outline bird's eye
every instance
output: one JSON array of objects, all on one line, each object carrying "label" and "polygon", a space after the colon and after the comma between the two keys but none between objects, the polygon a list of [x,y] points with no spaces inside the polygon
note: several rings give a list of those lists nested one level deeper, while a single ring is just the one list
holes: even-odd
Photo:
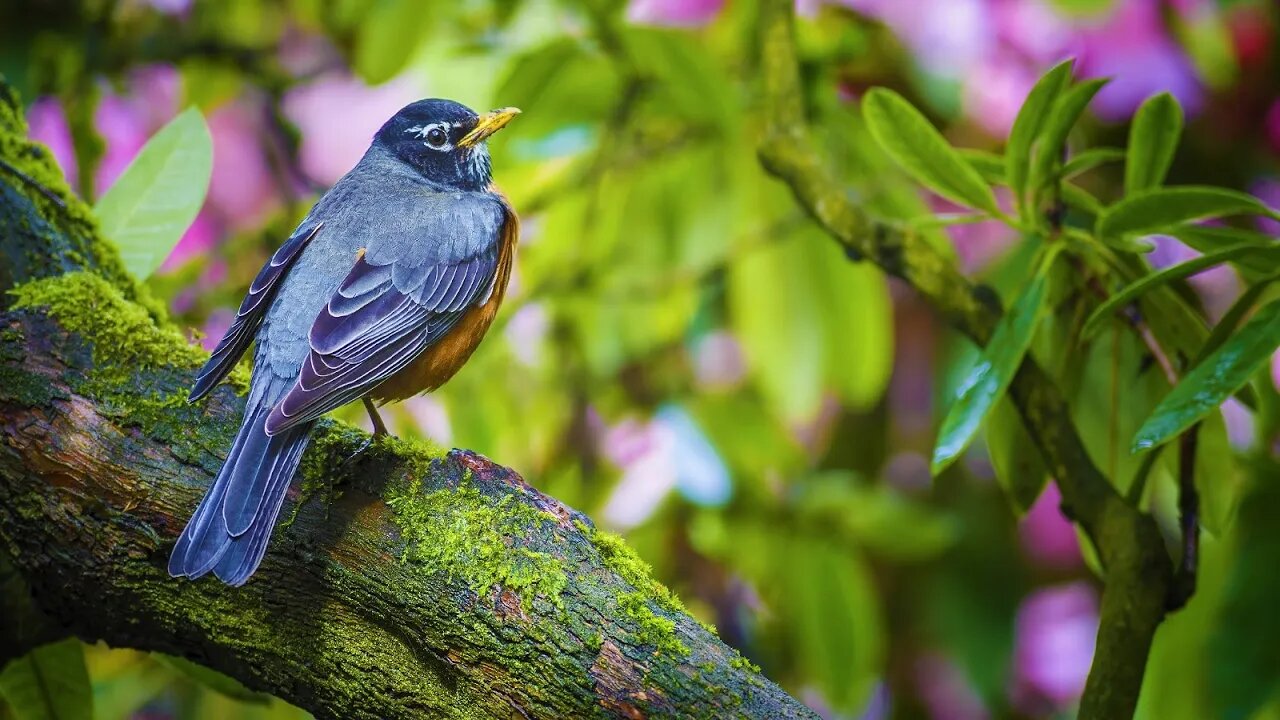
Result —
[{"label": "bird's eye", "polygon": [[431,147],[438,148],[442,147],[446,144],[448,139],[447,135],[443,129],[436,127],[429,130],[426,136],[426,141]]}]

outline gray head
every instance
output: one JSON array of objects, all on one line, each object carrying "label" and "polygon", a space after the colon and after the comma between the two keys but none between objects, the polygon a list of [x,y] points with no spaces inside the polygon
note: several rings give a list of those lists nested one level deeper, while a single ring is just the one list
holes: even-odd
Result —
[{"label": "gray head", "polygon": [[443,99],[424,99],[406,106],[389,119],[375,135],[374,145],[379,145],[416,170],[431,183],[451,189],[480,190],[487,188],[491,181],[490,159],[485,140],[506,125],[520,110],[506,107],[481,116],[460,103]]}]

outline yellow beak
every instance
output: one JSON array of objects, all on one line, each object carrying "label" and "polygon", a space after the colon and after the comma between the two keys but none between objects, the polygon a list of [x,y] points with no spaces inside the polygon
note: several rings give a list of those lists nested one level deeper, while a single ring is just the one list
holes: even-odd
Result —
[{"label": "yellow beak", "polygon": [[509,107],[492,111],[480,117],[475,128],[458,141],[458,147],[471,147],[483,141],[504,127],[517,115],[522,112],[517,108]]}]

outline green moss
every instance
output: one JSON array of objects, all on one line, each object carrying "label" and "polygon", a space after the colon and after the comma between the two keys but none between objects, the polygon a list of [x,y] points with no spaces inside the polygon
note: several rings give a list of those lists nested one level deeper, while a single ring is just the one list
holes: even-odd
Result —
[{"label": "green moss", "polygon": [[657,651],[672,654],[687,655],[689,651],[687,647],[675,634],[675,621],[657,614],[651,607],[652,598],[640,592],[629,592],[619,596],[619,608],[624,615],[634,621],[638,627],[637,636],[641,642],[653,645]]},{"label": "green moss", "polygon": [[562,593],[568,581],[563,561],[551,554],[511,545],[511,539],[524,536],[534,527],[549,519],[540,511],[520,503],[511,494],[495,500],[484,495],[465,480],[455,489],[448,488],[422,493],[421,474],[415,474],[414,480],[389,490],[387,502],[393,509],[395,520],[406,542],[404,559],[465,582],[471,590],[483,595],[496,585],[515,591],[526,609],[530,608],[534,597],[543,595],[562,608]]},{"label": "green moss", "polygon": [[[119,288],[97,274],[82,271],[33,281],[16,286],[9,293],[15,298],[14,309],[43,308],[65,329],[78,335],[90,345],[94,366],[83,381],[75,385],[75,390],[105,402],[105,412],[143,426],[171,421],[174,409],[185,406],[185,393],[137,395],[134,381],[138,372],[166,369],[193,369],[202,365],[207,357],[203,350],[190,344],[175,327],[159,323],[147,309],[127,299]],[[231,374],[231,382],[243,391],[248,385],[247,374],[242,370]]]},{"label": "green moss", "polygon": [[730,666],[736,669],[745,670],[756,673],[761,673],[761,668],[745,657],[739,654],[730,661]]},{"label": "green moss", "polygon": [[[658,616],[650,607],[650,602],[671,613],[688,614],[683,604],[671,590],[652,577],[652,568],[619,535],[591,527],[580,521],[575,521],[575,525],[592,543],[606,566],[634,588],[635,592],[623,594],[619,599],[621,610],[641,626],[641,637],[663,650],[685,654],[689,651],[674,633],[674,621]],[[714,629],[699,621],[702,626],[714,634]]]},{"label": "green moss", "polygon": [[208,358],[202,350],[190,344],[175,328],[159,325],[145,308],[126,299],[118,288],[98,275],[82,271],[21,284],[9,291],[16,299],[14,309],[44,307],[66,329],[79,335],[92,344],[95,370],[106,381],[125,381],[137,370],[171,366],[199,367]]}]

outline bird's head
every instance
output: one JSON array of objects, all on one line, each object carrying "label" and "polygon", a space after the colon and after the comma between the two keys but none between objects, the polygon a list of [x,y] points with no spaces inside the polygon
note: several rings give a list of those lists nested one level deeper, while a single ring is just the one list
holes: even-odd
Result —
[{"label": "bird's head", "polygon": [[515,108],[505,108],[482,115],[457,102],[441,99],[424,99],[406,106],[385,123],[375,136],[374,145],[380,145],[416,170],[432,183],[453,189],[482,190],[491,183],[491,171],[486,139],[506,125],[520,111]]}]

